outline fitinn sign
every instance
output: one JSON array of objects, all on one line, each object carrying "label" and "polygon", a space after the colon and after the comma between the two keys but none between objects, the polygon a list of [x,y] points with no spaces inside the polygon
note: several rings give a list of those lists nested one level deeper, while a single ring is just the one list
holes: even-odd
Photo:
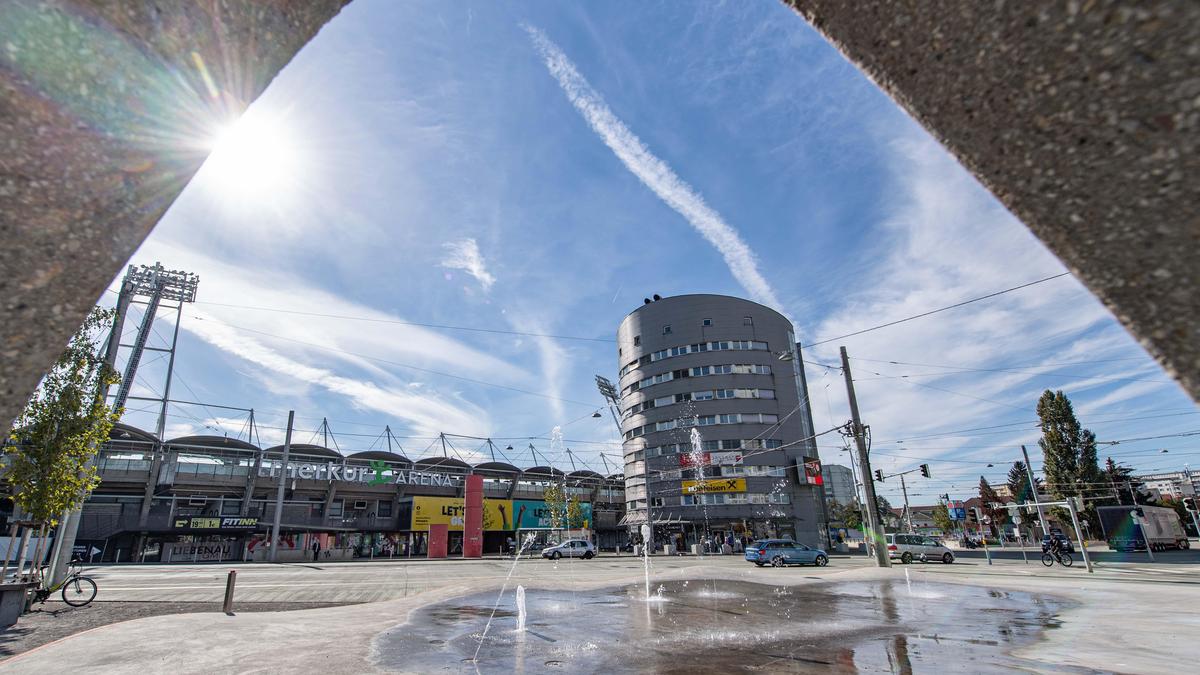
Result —
[{"label": "fitinn sign", "polygon": [[[359,466],[343,465],[330,462],[324,464],[288,462],[287,473],[290,478],[352,482],[373,485],[389,484],[458,487],[461,483],[461,476],[450,474],[421,471],[405,471],[393,468],[384,461],[372,460],[369,466]],[[260,467],[258,476],[265,478],[278,478],[281,466],[276,465],[268,467]]]}]

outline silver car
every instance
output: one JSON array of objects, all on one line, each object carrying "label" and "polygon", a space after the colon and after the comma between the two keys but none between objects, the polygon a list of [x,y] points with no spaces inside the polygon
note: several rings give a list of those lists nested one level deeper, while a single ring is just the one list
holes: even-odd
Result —
[{"label": "silver car", "polygon": [[576,557],[586,559],[592,559],[596,554],[596,550],[593,544],[586,540],[576,540],[572,539],[542,549],[542,557],[554,560],[564,557]]},{"label": "silver car", "polygon": [[939,560],[944,563],[949,564],[954,562],[954,555],[948,548],[932,538],[924,535],[910,534],[885,534],[889,558],[897,559],[906,564],[911,563],[914,559],[929,562]]}]

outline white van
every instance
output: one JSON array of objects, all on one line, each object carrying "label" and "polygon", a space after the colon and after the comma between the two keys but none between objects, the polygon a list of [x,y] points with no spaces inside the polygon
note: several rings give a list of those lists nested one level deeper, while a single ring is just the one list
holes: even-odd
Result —
[{"label": "white van", "polygon": [[932,538],[924,535],[910,534],[886,534],[885,539],[887,546],[889,558],[898,559],[905,564],[909,564],[915,559],[924,562],[940,561],[946,564],[954,563],[954,555],[948,548]]}]

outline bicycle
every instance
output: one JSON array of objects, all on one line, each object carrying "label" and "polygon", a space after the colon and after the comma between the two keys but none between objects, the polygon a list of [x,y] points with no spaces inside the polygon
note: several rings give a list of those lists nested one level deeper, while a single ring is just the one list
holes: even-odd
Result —
[{"label": "bicycle", "polygon": [[1043,552],[1041,559],[1043,565],[1050,567],[1056,562],[1065,567],[1070,567],[1073,563],[1073,559],[1069,553],[1055,551],[1053,552]]},{"label": "bicycle", "polygon": [[71,561],[69,568],[69,573],[60,583],[46,587],[44,574],[39,580],[39,586],[35,591],[34,600],[43,604],[53,592],[60,590],[64,602],[73,607],[80,607],[85,606],[94,600],[98,591],[97,585],[93,579],[82,575],[79,561]]}]

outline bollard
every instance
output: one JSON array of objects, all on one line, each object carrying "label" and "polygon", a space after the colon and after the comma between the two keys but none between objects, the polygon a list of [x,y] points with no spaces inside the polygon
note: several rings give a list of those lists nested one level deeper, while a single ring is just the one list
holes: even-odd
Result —
[{"label": "bollard", "polygon": [[230,570],[228,574],[223,606],[223,611],[228,615],[233,615],[232,609],[233,597],[236,579],[236,570]]}]

